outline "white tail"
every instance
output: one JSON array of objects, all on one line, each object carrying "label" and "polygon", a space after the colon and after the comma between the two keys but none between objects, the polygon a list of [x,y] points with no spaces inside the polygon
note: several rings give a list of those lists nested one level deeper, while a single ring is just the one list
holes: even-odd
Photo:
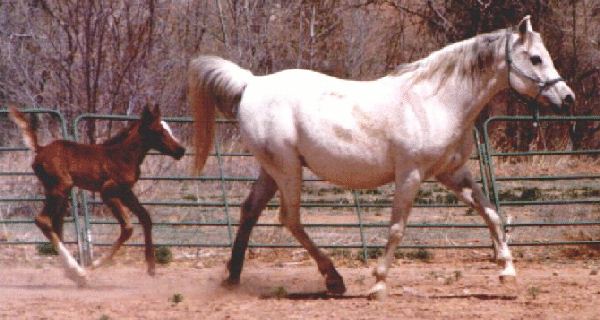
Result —
[{"label": "white tail", "polygon": [[195,141],[195,160],[194,167],[199,172],[204,166],[213,144],[215,115],[215,107],[219,109],[224,115],[230,118],[234,118],[242,96],[247,84],[255,76],[249,71],[242,68],[234,63],[215,56],[200,56],[190,62],[188,73],[188,101],[194,115]]}]

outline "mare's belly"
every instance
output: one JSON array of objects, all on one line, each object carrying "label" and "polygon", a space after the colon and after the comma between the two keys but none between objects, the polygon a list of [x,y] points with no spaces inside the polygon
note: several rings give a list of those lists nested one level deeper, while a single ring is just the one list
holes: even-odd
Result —
[{"label": "mare's belly", "polygon": [[338,185],[350,188],[374,188],[393,181],[394,177],[394,167],[391,160],[388,160],[386,156],[377,157],[372,155],[360,154],[356,155],[348,154],[338,154],[320,150],[320,152],[308,153],[303,153],[302,156],[307,167],[318,176],[323,179]]}]

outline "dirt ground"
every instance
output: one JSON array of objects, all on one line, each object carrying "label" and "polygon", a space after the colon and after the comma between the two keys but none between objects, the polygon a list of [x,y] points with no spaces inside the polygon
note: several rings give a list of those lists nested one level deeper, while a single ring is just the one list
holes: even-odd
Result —
[{"label": "dirt ground", "polygon": [[380,302],[366,300],[365,293],[374,281],[371,272],[374,260],[365,265],[357,261],[338,260],[339,270],[345,279],[349,291],[344,296],[330,297],[319,294],[325,288],[313,262],[301,253],[283,254],[276,252],[270,254],[272,258],[252,258],[247,261],[240,286],[233,290],[221,287],[220,283],[224,276],[224,263],[227,253],[181,258],[170,264],[159,268],[156,277],[146,276],[139,249],[132,257],[117,257],[114,264],[92,272],[87,288],[78,288],[63,276],[57,257],[40,257],[32,255],[24,259],[18,253],[0,258],[0,319],[282,319],[561,319],[600,319],[600,260],[596,258],[582,259],[556,259],[518,260],[516,264],[518,275],[516,283],[500,284],[497,276],[499,268],[487,259],[488,252],[435,257],[429,262],[415,260],[399,259],[391,270],[388,281],[391,294],[387,300]]}]

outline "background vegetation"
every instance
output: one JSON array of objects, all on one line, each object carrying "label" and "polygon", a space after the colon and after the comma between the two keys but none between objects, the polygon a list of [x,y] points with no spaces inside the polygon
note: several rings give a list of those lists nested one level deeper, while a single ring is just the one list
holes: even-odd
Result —
[{"label": "background vegetation", "polygon": [[[576,93],[578,101],[572,112],[579,115],[600,114],[600,0],[562,1],[402,0],[272,0],[0,0],[0,106],[11,101],[20,105],[56,109],[66,116],[69,126],[77,115],[87,112],[109,114],[139,113],[146,100],[160,102],[164,115],[187,115],[185,75],[188,61],[199,53],[221,55],[261,75],[288,68],[308,68],[343,78],[372,79],[385,75],[399,64],[415,60],[454,41],[516,24],[524,15],[531,14],[535,30],[540,31],[559,71]],[[135,191],[145,201],[152,200],[218,203],[213,207],[164,205],[149,207],[157,224],[155,231],[156,243],[206,244],[227,246],[227,222],[238,222],[238,207],[224,209],[223,200],[239,204],[247,196],[250,182],[242,181],[198,181],[140,180]],[[323,205],[303,208],[305,223],[358,223],[357,210],[351,206],[360,198],[363,223],[387,223],[393,190],[390,185],[363,191],[355,198],[353,193],[324,182],[306,182],[302,200]],[[497,125],[492,133],[495,145],[507,151],[548,148],[575,149],[600,148],[599,122],[542,125],[541,131],[521,122]],[[501,200],[597,199],[599,193],[597,181],[591,178],[582,182],[498,182]],[[496,176],[567,174],[598,174],[598,160],[568,156],[558,157],[530,156],[524,161],[495,161]],[[514,222],[568,222],[597,221],[600,211],[595,201],[586,205],[505,207],[502,212]],[[403,244],[421,245],[490,244],[486,229],[409,229]],[[523,227],[511,231],[511,240],[519,242],[598,239],[598,226],[558,228]],[[362,239],[356,228],[308,228],[317,244],[384,244],[387,238],[386,228],[367,228]],[[410,223],[446,223],[481,224],[481,217],[462,207],[452,209],[435,207],[414,209]],[[256,177],[258,167],[252,157],[210,157],[204,176]],[[3,175],[0,181],[0,195],[9,197],[42,195],[41,187],[34,176]],[[181,176],[190,174],[191,156],[177,162],[153,155],[144,162],[143,175]],[[31,222],[23,224],[0,223],[0,241],[44,241],[43,236]],[[526,107],[508,91],[493,100],[477,122],[497,114],[530,114]],[[0,208],[0,222],[31,217],[42,209],[38,202],[3,202]],[[22,151],[0,154],[0,172],[28,172],[32,152]],[[429,183],[422,188],[416,204],[454,204],[457,198],[438,186]],[[254,243],[298,243],[277,225],[255,229]],[[234,125],[222,125],[218,131],[221,152],[242,153]],[[76,129],[92,142],[109,136],[112,126],[103,122],[87,121]],[[0,114],[0,146],[23,146],[15,126]],[[119,228],[102,223],[93,225],[94,243],[113,243]],[[41,142],[61,136],[55,121],[46,115],[39,118]],[[114,221],[104,206],[90,205],[94,222]],[[186,145],[190,145],[191,127],[181,123],[173,128]],[[276,208],[269,208],[260,220],[275,225],[279,222]],[[222,223],[222,226],[164,225],[179,222]],[[479,165],[473,160],[470,171],[477,173]],[[130,243],[142,241],[139,230]],[[347,207],[330,208],[326,201]],[[75,238],[70,224],[68,239]],[[368,208],[369,204],[386,206]]]},{"label": "background vegetation", "polygon": [[[359,79],[371,79],[382,76],[399,64],[417,59],[452,42],[471,37],[476,34],[514,25],[526,14],[531,14],[535,30],[540,31],[560,73],[575,91],[579,100],[573,114],[598,114],[600,70],[600,0],[569,0],[499,1],[483,0],[444,1],[360,0],[254,0],[5,0],[0,2],[0,102],[13,102],[26,106],[42,106],[60,110],[70,119],[83,112],[112,113],[136,113],[147,99],[161,103],[164,113],[171,115],[188,115],[185,96],[185,73],[188,60],[200,53],[211,53],[229,58],[260,75],[288,68],[309,68],[340,77]],[[600,143],[598,124],[588,123],[552,124],[539,131],[524,123],[500,127],[496,143],[508,149],[527,149],[550,145],[570,148],[597,147]],[[504,95],[493,101],[481,118],[486,118],[492,114],[528,114],[528,110],[512,96]],[[86,129],[88,140],[95,141],[97,131],[91,121]]]}]

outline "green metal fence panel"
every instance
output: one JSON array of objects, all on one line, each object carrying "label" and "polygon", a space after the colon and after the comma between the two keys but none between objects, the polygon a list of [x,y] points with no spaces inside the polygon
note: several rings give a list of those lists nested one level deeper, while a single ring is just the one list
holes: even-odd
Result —
[{"label": "green metal fence panel", "polygon": [[[504,175],[498,176],[494,158],[508,157],[532,160],[534,156],[550,158],[552,163],[557,163],[557,158],[561,158],[577,156],[596,156],[600,153],[600,149],[572,150],[541,150],[501,152],[495,149],[491,143],[490,134],[490,128],[494,123],[503,122],[533,122],[532,117],[518,116],[499,116],[488,119],[484,124],[484,139],[485,151],[483,160],[488,171],[492,199],[505,222],[505,230],[514,230],[518,228],[547,227],[600,227],[600,212],[597,206],[600,202],[599,173],[578,173],[566,174],[559,168],[554,167],[555,174]],[[560,217],[546,217],[542,214],[536,216],[533,220],[525,222],[515,222],[507,221],[506,212],[509,208],[534,208],[539,207],[556,214]],[[595,245],[600,244],[595,228],[594,230],[595,239],[587,240],[569,239],[562,241],[558,240],[510,241],[511,246],[577,245]],[[539,118],[539,125],[555,122],[571,122],[575,121],[594,122],[600,122],[600,116],[573,116],[565,117],[550,116]],[[569,211],[574,209],[574,205],[583,205],[592,206],[583,213],[585,219],[575,219]],[[564,190],[568,194],[574,194],[579,185],[589,197],[583,198],[573,197],[564,199],[559,190]],[[516,196],[509,191],[524,187],[525,183],[538,183],[532,187],[522,189],[521,196]],[[544,197],[540,188],[546,188],[545,192],[555,192],[552,196]],[[558,212],[547,206],[569,206]],[[500,190],[504,185],[509,186],[506,190]],[[513,216],[519,220],[518,213]],[[585,162],[585,158],[578,161]],[[579,183],[584,183],[582,188]],[[577,237],[576,234],[569,237]]]},{"label": "green metal fence panel", "polygon": [[[71,192],[71,215],[65,222],[68,224],[73,223],[74,240],[67,240],[66,243],[73,243],[78,246],[79,258],[83,260],[82,249],[83,242],[82,235],[82,227],[80,224],[78,212],[78,204],[74,196],[75,192]],[[57,121],[60,131],[60,138],[66,139],[70,139],[67,128],[67,124],[65,119],[61,113],[55,110],[45,109],[23,109],[21,111],[27,114],[40,115],[46,115],[51,117]],[[44,201],[44,197],[38,196],[7,196],[3,194],[0,198],[0,204],[13,203],[39,203]],[[21,133],[17,133],[17,129],[15,125],[15,137],[18,137],[19,145],[15,146],[0,145],[0,155],[4,156],[8,153],[25,152],[30,152],[29,149],[20,144],[21,138]],[[42,233],[34,227],[34,222],[33,218],[25,218],[13,219],[0,217],[0,225],[17,224],[29,225],[37,232]],[[14,235],[18,238],[16,240],[6,239],[0,241],[0,245],[6,245],[11,244],[15,245],[26,244],[36,244],[47,243],[48,239],[38,240],[29,240],[20,238],[22,235]],[[14,169],[0,170],[0,177],[4,178],[9,177],[16,179],[20,177],[34,176],[31,171],[25,171],[15,172]],[[4,121],[8,121],[8,109],[1,109],[0,116]],[[36,178],[31,183],[37,184]],[[15,166],[10,164],[7,169]],[[26,167],[29,169],[29,162]],[[9,161],[8,157],[3,157]],[[9,186],[12,183],[8,181]],[[32,213],[37,215],[37,212]]]},{"label": "green metal fence panel", "polygon": [[[257,174],[255,159],[241,147],[235,128],[237,122],[229,120],[218,120],[214,148],[204,174],[199,176],[190,173],[192,153],[188,152],[184,158],[177,162],[153,152],[146,161],[136,190],[144,205],[150,207],[154,224],[155,245],[194,247],[231,247],[236,229],[239,225],[239,210]],[[305,223],[307,230],[321,248],[358,248],[366,259],[370,248],[382,248],[387,240],[388,220],[394,186],[388,185],[372,190],[345,190],[327,183],[306,171],[302,201],[303,218],[311,220]],[[529,220],[518,219],[504,225],[513,235],[515,229],[542,228],[549,230],[558,227],[594,228],[600,225],[600,214],[591,219],[547,219],[544,214],[548,206],[565,206],[568,210],[585,206],[596,206],[598,197],[568,199],[556,198],[542,199],[506,198],[507,187],[525,190],[527,184],[566,181],[593,187],[581,191],[595,194],[595,189],[600,173],[556,174],[499,175],[497,158],[502,157],[563,157],[598,154],[600,150],[540,150],[525,152],[499,152],[491,145],[489,129],[491,123],[502,121],[531,121],[530,117],[494,117],[485,122],[482,136],[474,130],[475,154],[471,159],[479,168],[480,183],[503,217],[509,208],[525,208],[529,210],[545,210]],[[426,181],[415,201],[407,238],[400,247],[405,249],[428,248],[491,248],[486,226],[478,215],[472,214],[452,196],[433,181]],[[117,223],[110,214],[105,214],[101,201],[88,192],[78,191],[72,195],[71,209],[80,258],[87,263],[93,255],[94,246],[111,246],[118,233]],[[301,246],[283,230],[277,218],[278,201],[276,196],[268,205],[251,238],[250,248],[296,248]],[[79,140],[80,126],[88,120],[105,123],[96,127],[107,132],[110,126],[138,118],[130,116],[85,114],[75,118],[72,126],[75,140]],[[599,240],[561,239],[554,234],[546,238],[529,238],[511,242],[511,246],[578,245],[598,244]],[[164,121],[168,121],[191,146],[191,117],[165,117]],[[541,117],[539,122],[558,121],[600,121],[599,117],[577,117],[561,118]],[[41,196],[15,197],[2,195],[0,203],[13,201],[43,201]],[[35,109],[30,112],[48,112],[60,119],[63,136],[68,139],[66,123],[57,111]],[[0,172],[0,176],[13,177],[32,175],[29,171],[17,172],[11,169]],[[0,146],[0,153],[20,152],[26,149],[19,146]],[[144,245],[142,239],[134,237],[127,245],[136,246]],[[25,241],[4,241],[0,240],[0,244],[33,243]],[[10,222],[0,219],[0,225],[19,222]],[[33,224],[31,219],[23,219],[23,223]]]},{"label": "green metal fence panel", "polygon": [[[227,162],[238,162],[248,158],[253,158],[251,154],[242,150],[225,150],[227,130],[217,130],[213,152],[208,159],[213,159],[217,169],[201,176],[185,174],[155,174],[143,170],[140,182],[153,182],[153,188],[160,188],[161,182],[197,183],[201,184],[218,183],[218,191],[212,199],[207,201],[187,200],[142,199],[142,205],[161,208],[176,207],[182,209],[217,208],[219,219],[202,221],[162,221],[160,213],[153,213],[157,220],[154,226],[177,229],[188,227],[195,228],[200,233],[203,228],[211,227],[218,228],[218,232],[227,236],[216,241],[206,237],[194,242],[158,240],[154,242],[158,245],[198,247],[230,247],[233,242],[234,228],[239,227],[239,219],[233,219],[232,214],[236,216],[249,189],[249,183],[256,181],[256,175],[228,174],[225,169]],[[373,241],[374,236],[387,240],[388,219],[391,208],[391,185],[382,187],[385,191],[375,190],[352,190],[344,191],[332,185],[314,187],[305,187],[309,194],[316,189],[318,194],[320,189],[347,195],[347,197],[328,198],[314,197],[304,197],[301,203],[303,210],[344,210],[354,212],[355,222],[341,221],[304,223],[307,229],[322,229],[330,233],[346,233],[352,237],[358,235],[356,241],[345,243],[341,241],[334,243],[322,242],[318,245],[325,248],[360,248],[365,259],[369,248],[382,248],[385,241]],[[82,194],[83,203],[82,208],[85,219],[87,255],[91,255],[94,246],[106,246],[112,244],[112,239],[97,240],[93,230],[102,226],[113,226],[117,223],[110,218],[93,217],[91,206],[99,206],[102,202],[89,199],[89,194]],[[442,230],[486,229],[488,227],[476,218],[477,222],[468,223],[424,221],[409,223],[408,228],[413,229]],[[78,139],[78,128],[83,121],[128,121],[138,117],[124,116],[85,114],[74,120],[73,131]],[[441,244],[433,243],[405,243],[401,248],[467,248],[480,247],[491,248],[491,244]],[[300,246],[295,240],[268,242],[258,239],[251,240],[250,247],[261,248],[295,248]],[[466,206],[453,202],[446,204],[444,195],[441,200],[418,202],[413,207],[430,209],[445,208],[458,208],[463,210]],[[276,221],[259,222],[255,229],[280,229],[281,225]],[[485,150],[479,141],[476,145],[477,154],[471,159],[478,162],[482,176],[486,169],[478,160]],[[179,118],[167,118],[163,119],[171,124],[189,124],[193,120],[187,117]],[[308,173],[304,180],[305,184],[325,184],[326,182]],[[245,183],[246,185],[236,197],[230,184]],[[237,122],[229,120],[217,120],[217,126],[235,126]],[[279,203],[276,199],[267,204],[267,209],[278,209]],[[141,246],[141,241],[131,241],[128,245]],[[369,199],[371,194],[383,195],[374,200]],[[474,132],[476,140],[480,141],[478,132]],[[425,185],[434,185],[434,181],[427,181]],[[384,219],[376,219],[372,217],[382,215]],[[484,178],[484,188],[487,193],[487,185]],[[185,157],[192,157],[193,153],[188,153]],[[380,215],[381,210],[386,214]]]}]

